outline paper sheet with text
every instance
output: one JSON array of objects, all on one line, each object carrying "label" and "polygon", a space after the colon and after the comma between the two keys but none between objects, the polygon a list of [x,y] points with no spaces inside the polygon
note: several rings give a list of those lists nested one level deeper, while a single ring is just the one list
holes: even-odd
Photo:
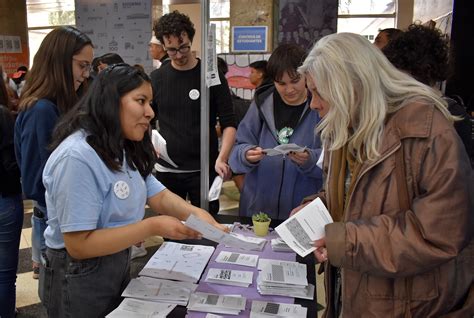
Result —
[{"label": "paper sheet with text", "polygon": [[325,235],[325,225],[334,222],[327,209],[319,198],[317,198],[307,205],[297,213],[292,216],[274,229],[286,243],[290,247],[299,255],[303,257],[314,251],[315,248],[312,244],[313,241],[323,238]]}]

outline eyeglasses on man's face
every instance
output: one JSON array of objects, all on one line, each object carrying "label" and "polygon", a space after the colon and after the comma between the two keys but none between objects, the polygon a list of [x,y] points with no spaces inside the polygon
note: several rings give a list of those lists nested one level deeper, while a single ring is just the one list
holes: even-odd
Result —
[{"label": "eyeglasses on man's face", "polygon": [[89,62],[80,60],[75,58],[72,59],[77,62],[78,65],[82,72],[89,72],[89,74],[92,70],[92,66]]},{"label": "eyeglasses on man's face", "polygon": [[168,54],[169,56],[173,56],[177,54],[178,52],[182,54],[185,54],[189,52],[191,47],[192,46],[188,44],[184,44],[177,48],[165,48],[165,50]]}]

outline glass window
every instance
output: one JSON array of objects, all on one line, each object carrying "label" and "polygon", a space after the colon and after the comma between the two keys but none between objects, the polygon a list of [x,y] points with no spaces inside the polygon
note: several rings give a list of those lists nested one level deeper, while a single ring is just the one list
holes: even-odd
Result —
[{"label": "glass window", "polygon": [[54,1],[48,0],[27,0],[27,15],[29,40],[30,60],[30,68],[33,62],[33,59],[40,45],[44,38],[52,29],[52,27],[60,25],[75,25],[75,5],[74,0],[58,0]]},{"label": "glass window", "polygon": [[230,0],[210,0],[210,23],[216,24],[216,50],[217,54],[229,52],[230,32]]},{"label": "glass window", "polygon": [[30,62],[30,67],[33,63],[33,60],[34,56],[39,48],[40,45],[43,40],[46,36],[52,29],[41,29],[37,30],[29,30],[28,33],[29,39],[30,59],[29,64]]},{"label": "glass window", "polygon": [[75,25],[75,7],[74,0],[59,0],[55,1],[47,0],[27,0],[28,28],[37,27],[43,27],[61,25]]},{"label": "glass window", "polygon": [[210,0],[209,9],[210,7],[210,19],[219,18],[225,18],[229,19],[230,17],[230,0]]},{"label": "glass window", "polygon": [[337,32],[348,32],[357,33],[361,35],[366,36],[372,43],[375,37],[381,29],[389,28],[393,28],[395,24],[395,18],[390,18],[381,17],[379,18],[338,18]]},{"label": "glass window", "polygon": [[395,8],[396,4],[394,0],[339,0],[339,15],[344,14],[386,14],[395,13]]},{"label": "glass window", "polygon": [[364,36],[372,42],[373,42],[380,29],[394,28],[395,24],[396,2],[393,0],[339,0],[339,7],[338,12],[339,14],[337,26],[337,32],[350,32],[357,33]]},{"label": "glass window", "polygon": [[229,20],[226,20],[222,21],[213,21],[210,23],[216,24],[216,53],[219,54],[224,53],[228,53],[229,51],[230,27],[230,22]]}]

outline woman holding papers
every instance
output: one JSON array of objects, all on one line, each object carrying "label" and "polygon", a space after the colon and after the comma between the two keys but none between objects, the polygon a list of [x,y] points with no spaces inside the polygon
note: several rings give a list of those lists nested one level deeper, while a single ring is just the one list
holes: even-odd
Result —
[{"label": "woman holding papers", "polygon": [[[296,71],[307,55],[303,49],[295,45],[285,44],[275,49],[270,58],[267,65],[268,76],[272,78],[274,85],[261,86],[257,91],[254,99],[247,113],[239,125],[235,144],[230,157],[229,163],[233,172],[246,174],[243,190],[240,198],[239,211],[240,215],[249,216],[260,211],[265,212],[273,219],[286,220],[291,210],[299,204],[304,197],[319,190],[322,182],[322,170],[315,165],[321,153],[319,138],[312,132],[319,121],[318,113],[311,111],[309,105],[311,97],[306,88],[305,78]],[[267,155],[264,150],[284,145],[290,147],[298,144],[300,150],[278,155]]]},{"label": "woman holding papers", "polygon": [[465,150],[452,124],[454,119],[447,110],[446,104],[433,90],[393,67],[381,52],[364,37],[349,33],[328,35],[316,43],[299,71],[306,76],[309,88],[314,96],[310,107],[319,111],[323,117],[318,129],[326,151],[323,171],[328,173],[323,192],[320,194],[335,222],[327,225],[324,238],[315,242],[317,259],[325,264],[326,294],[327,307],[324,317],[438,317],[446,315],[450,317],[467,317],[474,313],[473,261],[474,247],[472,243],[474,201],[472,172]]},{"label": "woman holding papers", "polygon": [[[50,317],[103,317],[118,305],[121,293],[129,281],[130,246],[153,234],[175,239],[198,238],[199,234],[180,223],[192,213],[217,227],[225,229],[205,211],[189,204],[168,190],[150,174],[156,157],[149,135],[149,123],[154,114],[150,105],[152,94],[150,80],[146,74],[126,64],[118,64],[105,69],[100,73],[85,96],[77,104],[59,123],[53,135],[52,153],[46,164],[43,174],[49,218],[45,236],[47,249],[40,277],[40,295]],[[143,219],[146,204],[162,215]]]}]

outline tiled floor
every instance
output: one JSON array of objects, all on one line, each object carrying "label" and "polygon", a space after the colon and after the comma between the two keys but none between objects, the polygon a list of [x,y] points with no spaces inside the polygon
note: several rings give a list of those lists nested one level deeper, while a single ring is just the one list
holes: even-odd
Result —
[{"label": "tiled floor", "polygon": [[[37,294],[38,286],[38,280],[32,279],[31,262],[31,222],[32,206],[30,201],[25,201],[25,216],[20,245],[20,256],[17,283],[17,306],[19,310],[18,318],[25,318],[29,317],[40,318],[47,317],[43,307],[41,305]],[[238,211],[238,207],[239,193],[232,182],[225,182],[220,197],[220,210],[219,214],[226,214],[237,215]],[[148,251],[148,255],[152,255],[163,241],[161,237],[151,237],[146,240],[145,245]],[[132,276],[136,276],[138,272],[144,265],[148,259],[146,256],[132,261]],[[318,276],[316,285],[318,298],[318,303],[324,305],[324,289],[322,280],[322,276]]]}]

